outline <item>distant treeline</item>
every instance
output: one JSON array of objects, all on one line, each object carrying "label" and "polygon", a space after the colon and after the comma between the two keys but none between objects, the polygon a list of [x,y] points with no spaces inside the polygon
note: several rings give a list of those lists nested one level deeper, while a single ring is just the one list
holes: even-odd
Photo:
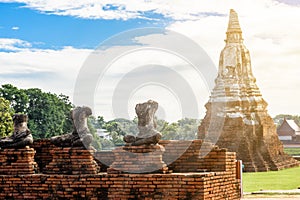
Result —
[{"label": "distant treeline", "polygon": [[[97,118],[93,117],[90,118],[90,122],[93,126],[92,127],[96,129],[101,129],[107,133],[109,137],[103,138],[100,139],[102,148],[112,148],[113,146],[120,145],[124,144],[123,140],[123,136],[129,134],[138,135],[137,121],[137,117],[131,120],[120,118],[109,121],[105,121],[102,116],[98,116]],[[197,131],[200,121],[196,119],[184,118],[176,122],[170,123],[164,120],[160,119],[156,119],[157,125],[157,129],[162,135],[162,139],[169,140],[192,140],[197,138]]]},{"label": "distant treeline", "polygon": [[[45,92],[38,88],[22,89],[16,87],[10,84],[5,84],[0,87],[0,137],[1,137],[11,134],[13,129],[12,116],[15,113],[20,113],[27,114],[29,119],[28,126],[31,131],[34,138],[48,138],[53,136],[71,132],[72,130],[72,122],[70,118],[70,110],[75,107],[70,101],[68,96],[62,94],[58,95],[53,93]],[[137,118],[132,120],[124,119],[117,119],[106,122],[102,116],[90,116],[88,123],[91,131],[95,138],[94,145],[97,148],[105,147],[106,148],[112,148],[113,146],[123,144],[123,135],[130,134],[136,135],[138,133],[137,124]],[[185,118],[173,123],[160,119],[157,120],[157,128],[162,134],[164,139],[190,140],[196,138],[197,128],[199,124],[199,120]],[[101,138],[96,135],[97,129],[104,129],[109,137],[105,138]]]},{"label": "distant treeline", "polygon": [[[68,133],[72,131],[72,122],[70,118],[70,111],[74,106],[70,101],[68,96],[62,94],[58,95],[48,92],[44,92],[40,89],[36,88],[25,89],[21,89],[9,84],[5,84],[0,87],[0,137],[11,134],[13,129],[12,118],[13,113],[23,113],[28,115],[29,119],[28,126],[32,133],[34,138],[48,138],[56,135],[60,135],[64,133]],[[123,139],[123,135],[130,134],[136,135],[138,133],[137,122],[137,117],[132,120],[120,118],[108,121],[105,121],[103,116],[91,116],[88,121],[89,127],[95,139],[94,144],[95,148],[111,148],[115,146],[124,144]],[[157,130],[161,132],[162,136],[162,139],[171,140],[191,140],[197,138],[197,130],[201,120],[195,119],[185,118],[172,123],[157,118]],[[291,115],[281,114],[274,117],[274,121],[277,125],[281,124],[284,118],[289,119],[293,119],[300,126],[300,116],[296,115]],[[100,137],[96,134],[98,129],[106,133],[106,137]]]}]

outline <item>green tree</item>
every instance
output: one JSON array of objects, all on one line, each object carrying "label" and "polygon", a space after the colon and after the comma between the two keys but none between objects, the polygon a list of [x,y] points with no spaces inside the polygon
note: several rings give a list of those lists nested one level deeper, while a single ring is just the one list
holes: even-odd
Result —
[{"label": "green tree", "polygon": [[104,128],[110,133],[111,133],[115,132],[117,135],[122,136],[126,135],[126,133],[122,128],[121,124],[115,121],[110,121],[106,123]]},{"label": "green tree", "polygon": [[63,95],[56,96],[56,94],[46,93],[37,88],[25,89],[19,89],[9,84],[1,85],[0,92],[0,96],[1,96],[10,101],[10,106],[17,112],[27,114],[29,119],[28,126],[32,133],[34,138],[45,138],[69,132],[72,130],[72,122],[70,118],[70,111],[73,107],[69,100],[67,96]]},{"label": "green tree", "polygon": [[97,135],[97,131],[96,128],[93,123],[95,119],[95,117],[94,116],[90,116],[88,119],[87,124],[91,134],[93,135],[93,140],[91,145],[96,149],[99,150],[102,148],[100,137]]},{"label": "green tree", "polygon": [[192,140],[196,139],[197,135],[198,127],[200,123],[200,120],[189,118],[185,118],[177,121],[179,128],[178,132],[180,136],[177,138],[180,140]]},{"label": "green tree", "polygon": [[103,128],[106,122],[104,121],[104,117],[102,116],[98,116],[96,119],[94,116],[90,116],[89,120],[91,124],[92,124],[95,129],[99,129]]},{"label": "green tree", "polygon": [[157,128],[156,128],[159,132],[163,133],[168,125],[169,125],[169,122],[165,121],[166,120],[158,119],[156,117],[156,122]]},{"label": "green tree", "polygon": [[13,111],[10,107],[10,102],[7,100],[1,97],[0,98],[0,137],[2,137],[11,134],[13,130],[13,124],[12,117]]},{"label": "green tree", "polygon": [[[136,116],[133,120],[119,118],[106,122],[103,117],[100,116],[96,118],[94,117],[90,117],[91,123],[95,128],[100,129],[104,129],[108,132],[111,139],[100,138],[100,142],[102,147],[106,149],[110,149],[117,145],[121,145],[124,144],[123,140],[123,136],[128,135],[126,134],[137,135],[138,133],[138,120]],[[185,118],[173,123],[170,123],[164,120],[160,119],[156,119],[157,129],[162,135],[162,139],[169,140],[192,140],[196,138],[196,134],[201,120]]]},{"label": "green tree", "polygon": [[63,126],[63,133],[70,132],[68,131],[72,130],[73,125],[70,112],[71,110],[74,106],[69,99],[69,97],[65,95],[61,94],[57,97],[58,99],[60,111],[64,113]]},{"label": "green tree", "polygon": [[167,140],[177,140],[179,136],[178,132],[179,128],[178,124],[177,123],[173,123],[169,124],[169,122],[161,132],[162,136],[162,139]]},{"label": "green tree", "polygon": [[16,87],[10,84],[4,84],[0,89],[0,96],[9,101],[10,102],[10,106],[13,108],[16,113],[26,113],[27,111],[28,104],[29,100],[28,97],[23,89],[19,89]]},{"label": "green tree", "polygon": [[29,105],[27,109],[28,118],[30,119],[28,125],[33,134],[34,138],[46,138],[62,134],[68,132],[72,129],[70,117],[70,111],[72,107],[71,103],[66,104],[66,100],[54,94],[41,92],[41,90],[36,88],[26,90],[26,93],[29,99]]},{"label": "green tree", "polygon": [[105,123],[104,118],[103,116],[98,116],[96,122],[97,120],[97,126],[98,124],[97,128],[102,128],[103,127]]},{"label": "green tree", "polygon": [[117,132],[122,136],[130,134],[131,135],[137,135],[138,131],[137,124],[137,118],[130,120],[122,118],[118,118],[111,121],[109,122],[116,122],[118,125],[119,130],[114,130]]},{"label": "green tree", "polygon": [[161,132],[162,136],[162,139],[169,140],[191,140],[195,139],[199,124],[199,120],[195,119],[187,118],[185,118],[173,123],[169,123],[164,120],[159,119],[158,121],[157,119],[157,130]]},{"label": "green tree", "polygon": [[112,141],[114,145],[119,145],[124,144],[123,140],[123,136],[127,135],[126,134],[126,133],[122,128],[119,122],[115,121],[108,121],[110,122],[106,122],[104,127],[108,132],[112,139],[111,141]]}]

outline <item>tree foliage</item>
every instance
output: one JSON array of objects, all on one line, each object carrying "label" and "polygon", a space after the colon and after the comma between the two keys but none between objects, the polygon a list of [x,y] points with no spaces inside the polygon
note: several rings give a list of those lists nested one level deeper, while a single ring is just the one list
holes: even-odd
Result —
[{"label": "tree foliage", "polygon": [[13,124],[12,117],[13,111],[10,107],[10,102],[7,100],[1,97],[0,98],[0,137],[2,137],[10,134],[13,130]]},{"label": "tree foliage", "polygon": [[58,135],[72,131],[72,122],[70,118],[70,111],[73,107],[69,100],[68,96],[62,95],[58,95],[50,93],[46,93],[41,90],[37,88],[25,89],[19,89],[11,84],[1,85],[0,92],[0,96],[10,101],[10,105],[14,110],[15,112],[27,114],[29,119],[28,126],[32,133],[34,138],[47,138],[53,136]]},{"label": "tree foliage", "polygon": [[2,96],[2,97],[10,102],[10,106],[13,108],[16,113],[26,113],[28,105],[28,101],[29,101],[28,97],[26,94],[26,90],[20,89],[10,84],[4,84],[6,85],[2,85],[0,89],[0,96]]},{"label": "tree foliage", "polygon": [[161,132],[162,134],[162,139],[169,140],[192,140],[197,138],[196,136],[199,124],[200,124],[200,120],[188,118],[184,118],[176,122],[170,123],[164,120],[157,120],[157,130]]},{"label": "tree foliage", "polygon": [[93,140],[91,145],[97,150],[101,150],[102,146],[101,144],[101,140],[99,136],[97,134],[97,129],[96,131],[97,127],[95,125],[95,118],[94,116],[90,116],[88,119],[87,124],[91,134],[93,135]]},{"label": "tree foliage", "polygon": [[[111,139],[104,138],[100,138],[101,146],[104,148],[112,148],[112,147],[124,144],[123,137],[128,134],[134,135],[138,135],[138,123],[137,117],[131,120],[119,118],[105,122],[103,116],[99,116],[96,120],[95,116],[91,118],[91,122],[94,127],[98,129],[105,129],[108,133]],[[200,121],[195,119],[184,118],[176,122],[170,123],[166,121],[161,119],[157,119],[157,129],[162,135],[162,139],[169,140],[191,140],[196,139],[196,135],[197,131]]]}]

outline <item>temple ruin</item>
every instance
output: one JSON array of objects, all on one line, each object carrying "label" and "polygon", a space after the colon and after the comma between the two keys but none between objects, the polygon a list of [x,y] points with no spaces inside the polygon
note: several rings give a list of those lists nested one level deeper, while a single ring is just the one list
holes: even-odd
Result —
[{"label": "temple ruin", "polygon": [[95,151],[85,139],[89,135],[90,131],[86,125],[86,119],[91,113],[91,109],[87,107],[77,107],[71,111],[74,128],[73,132],[56,137],[35,140],[27,146],[20,146],[0,149],[0,199],[87,199],[91,200],[124,199],[204,199],[210,200],[217,199],[238,200],[241,195],[240,165],[236,160],[236,154],[201,140],[188,141],[168,140],[160,140],[160,133],[155,129],[156,124],[154,115],[159,103],[153,101],[149,101],[141,104],[137,104],[136,109],[138,116],[139,133],[136,137],[132,135],[126,138],[130,140],[125,146],[116,147],[113,151]]},{"label": "temple ruin", "polygon": [[256,80],[252,73],[251,62],[249,51],[243,43],[242,31],[239,22],[237,13],[231,9],[230,12],[228,27],[226,34],[226,44],[220,55],[218,75],[214,82],[216,83],[206,107],[207,111],[204,119],[198,129],[198,134],[199,138],[211,141],[215,143],[220,147],[237,153],[237,158],[242,160],[246,171],[259,171],[278,170],[299,165],[298,162],[283,152],[283,146],[278,137],[275,124],[267,111],[267,104],[256,84]]}]

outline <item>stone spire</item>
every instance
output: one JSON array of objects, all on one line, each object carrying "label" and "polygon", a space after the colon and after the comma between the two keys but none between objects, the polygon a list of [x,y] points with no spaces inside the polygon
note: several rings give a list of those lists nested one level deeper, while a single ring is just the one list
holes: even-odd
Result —
[{"label": "stone spire", "polygon": [[238,43],[242,41],[242,30],[241,30],[239,22],[237,13],[232,9],[231,8],[230,13],[228,25],[228,28],[226,33],[227,35],[227,37],[225,41],[228,43]]},{"label": "stone spire", "polygon": [[237,13],[231,9],[230,11],[228,27],[226,34],[225,46],[220,54],[218,75],[215,81],[216,84],[206,105],[207,110],[206,115],[198,129],[198,134],[199,138],[212,141],[222,148],[226,148],[237,153],[237,157],[243,161],[246,171],[261,171],[276,170],[287,167],[298,165],[299,163],[284,153],[282,144],[279,140],[276,131],[276,127],[272,119],[267,112],[267,104],[263,98],[256,84],[256,80],[253,75],[249,50],[243,45],[242,32],[239,23]]},{"label": "stone spire", "polygon": [[[256,80],[253,75],[252,71],[250,55],[249,51],[243,43],[242,34],[238,19],[238,15],[235,11],[231,9],[230,12],[228,27],[226,34],[226,43],[224,48],[221,52],[219,62],[219,69],[218,76],[216,79],[216,85],[211,95],[211,101],[224,101],[228,102],[232,101],[249,100],[253,100],[260,99],[262,102],[262,96],[256,84]],[[241,109],[248,109],[243,103]],[[265,109],[266,105],[264,101],[262,109]]]}]

